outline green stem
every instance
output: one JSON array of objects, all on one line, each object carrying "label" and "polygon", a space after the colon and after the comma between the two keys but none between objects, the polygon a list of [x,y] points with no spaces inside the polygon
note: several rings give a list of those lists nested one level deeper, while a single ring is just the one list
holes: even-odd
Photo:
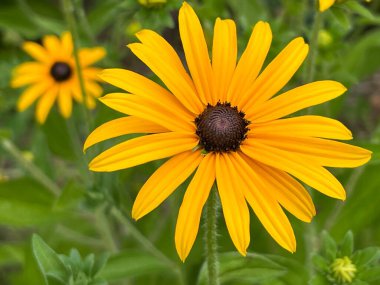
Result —
[{"label": "green stem", "polygon": [[310,42],[310,47],[309,58],[306,71],[306,82],[311,82],[314,80],[316,65],[316,60],[318,53],[318,42],[319,32],[321,27],[322,21],[322,13],[321,13],[317,10],[315,14],[314,22],[313,25],[311,33],[312,33],[311,39]]},{"label": "green stem", "polygon": [[74,58],[76,66],[76,71],[77,73],[81,91],[84,102],[83,103],[84,108],[84,113],[86,118],[85,122],[87,131],[90,129],[89,124],[92,128],[92,119],[87,108],[85,107],[87,95],[86,96],[86,91],[79,57],[79,48],[78,44],[79,40],[78,33],[75,16],[74,17],[75,10],[71,0],[63,0],[63,8],[66,19],[68,26],[73,38],[73,50]]},{"label": "green stem", "polygon": [[151,253],[170,267],[174,269],[178,277],[180,284],[184,284],[184,281],[182,272],[178,265],[171,260],[153,245],[153,243],[144,236],[130,221],[120,210],[115,207],[111,208],[111,214],[126,228],[129,234],[146,249]]},{"label": "green stem", "polygon": [[2,139],[0,142],[2,147],[10,154],[14,157],[16,161],[38,181],[48,189],[55,197],[59,196],[61,191],[59,187],[47,176],[33,163],[25,159],[21,152],[10,140],[6,139]]},{"label": "green stem", "polygon": [[220,284],[218,276],[219,264],[218,265],[217,242],[217,192],[215,186],[211,191],[207,202],[206,211],[206,248],[208,275],[208,279],[209,285],[218,285]]}]

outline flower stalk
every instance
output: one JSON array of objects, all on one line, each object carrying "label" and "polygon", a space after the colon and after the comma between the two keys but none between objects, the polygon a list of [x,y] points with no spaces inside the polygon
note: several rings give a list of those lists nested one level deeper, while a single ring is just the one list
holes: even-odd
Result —
[{"label": "flower stalk", "polygon": [[218,276],[219,266],[218,262],[217,243],[217,192],[215,186],[211,191],[207,202],[206,215],[206,251],[208,278],[208,285],[218,285],[220,284]]}]

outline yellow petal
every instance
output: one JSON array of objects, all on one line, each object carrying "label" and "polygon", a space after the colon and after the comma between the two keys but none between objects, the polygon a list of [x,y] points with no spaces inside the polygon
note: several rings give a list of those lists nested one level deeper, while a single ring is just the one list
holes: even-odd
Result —
[{"label": "yellow petal", "polygon": [[334,167],[347,167],[347,168],[360,166],[368,162],[371,157],[371,152],[365,149],[355,146],[331,140],[317,138],[303,137],[278,136],[274,134],[263,134],[255,136],[249,136],[249,138],[261,144],[273,147],[277,149],[298,155],[302,155],[308,160],[314,161],[316,163],[323,166]]},{"label": "yellow petal", "polygon": [[37,60],[43,62],[50,62],[51,60],[47,50],[40,45],[36,43],[27,41],[29,42],[24,42],[22,46],[23,50],[29,54],[31,56]]},{"label": "yellow petal", "polygon": [[179,24],[179,30],[182,43],[185,54],[187,64],[197,91],[200,97],[204,103],[208,102],[212,102],[213,94],[213,83],[212,70],[206,42],[200,22],[197,16],[191,6],[184,2],[180,9],[178,18]]},{"label": "yellow petal", "polygon": [[45,74],[35,73],[25,73],[27,74],[14,75],[11,81],[11,86],[12,88],[16,88],[24,86],[30,84],[45,81],[43,80],[47,80],[47,76],[43,75]]},{"label": "yellow petal", "polygon": [[166,128],[160,126],[153,122],[148,121],[134,116],[129,116],[116,119],[105,123],[96,128],[87,138],[84,144],[84,151],[90,147],[95,144],[109,139],[128,134],[135,133],[152,133],[169,132]]},{"label": "yellow petal", "polygon": [[241,107],[240,101],[239,100],[242,94],[252,86],[256,79],[260,71],[265,60],[271,44],[272,38],[272,32],[268,23],[260,21],[255,26],[250,37],[248,44],[240,59],[233,76],[233,78],[228,92],[227,101],[232,102],[232,104]]},{"label": "yellow petal", "polygon": [[43,44],[47,51],[50,55],[52,57],[55,59],[63,57],[62,56],[62,52],[61,43],[57,36],[53,35],[47,35],[43,37]]},{"label": "yellow petal", "polygon": [[121,93],[112,93],[98,99],[103,103],[109,107],[125,114],[137,116],[156,123],[170,130],[177,131],[195,131],[194,123],[184,121],[184,119],[176,113],[176,107],[170,104],[164,105],[149,98],[131,94]]},{"label": "yellow petal", "polygon": [[347,90],[343,85],[338,82],[332,81],[319,81],[307,84],[288,91],[262,104],[258,104],[259,106],[250,108],[250,119],[255,122],[265,122],[286,116],[302,109],[322,103],[333,99],[343,94]]},{"label": "yellow petal", "polygon": [[29,107],[33,102],[47,91],[47,89],[54,83],[50,80],[45,80],[43,81],[38,83],[31,86],[24,91],[21,95],[17,103],[17,108],[19,112],[23,111]]},{"label": "yellow petal", "polygon": [[248,156],[253,159],[262,163],[287,172],[312,187],[324,194],[331,197],[343,200],[345,200],[346,195],[342,185],[330,172],[315,162],[304,156],[285,151],[280,150],[276,148],[268,146],[258,142],[254,139],[246,139],[241,146],[241,150]]},{"label": "yellow petal", "polygon": [[81,70],[83,71],[83,75],[86,80],[91,80],[100,81],[100,79],[99,77],[102,70],[101,68],[92,67],[88,67]]},{"label": "yellow petal", "polygon": [[202,160],[202,156],[199,151],[187,151],[176,155],[170,159],[154,172],[152,176],[147,181],[139,192],[133,205],[132,214],[133,219],[139,219],[153,210],[158,206],[180,185],[190,176]]},{"label": "yellow petal", "polygon": [[36,118],[39,123],[42,124],[44,123],[50,111],[50,110],[56,99],[58,94],[58,86],[54,85],[47,90],[46,92],[39,100],[36,107]]},{"label": "yellow petal", "polygon": [[215,179],[215,155],[211,153],[204,157],[198,168],[185,193],[178,215],[175,234],[175,242],[177,251],[180,258],[184,263],[193,245],[197,235],[203,207],[206,202]]},{"label": "yellow petal", "polygon": [[86,79],[85,86],[87,93],[86,95],[89,96],[89,95],[94,97],[97,98],[101,96],[103,91],[102,87],[96,82],[95,82],[91,80],[87,80]]},{"label": "yellow petal", "polygon": [[296,38],[287,45],[265,69],[259,76],[252,86],[244,93],[241,96],[240,106],[244,106],[243,111],[252,116],[251,109],[251,105],[256,105],[267,100],[273,96],[284,87],[298,69],[305,59],[309,49],[307,44],[305,44],[303,38]]},{"label": "yellow petal", "polygon": [[100,47],[96,47],[94,48],[84,48],[80,49],[79,54],[80,63],[81,67],[85,67],[94,63],[102,59],[106,54],[106,52],[104,48]]},{"label": "yellow petal", "polygon": [[71,56],[73,51],[73,44],[72,37],[70,32],[64,32],[61,37],[61,42],[62,48],[65,53],[67,56]]},{"label": "yellow petal", "polygon": [[291,252],[296,251],[296,242],[293,230],[288,219],[276,200],[269,194],[267,192],[272,190],[263,178],[255,172],[237,152],[231,154],[231,159],[236,169],[237,178],[241,183],[243,192],[245,197],[260,221],[268,232],[276,241],[280,245]]},{"label": "yellow petal", "polygon": [[236,66],[237,52],[237,44],[236,27],[234,21],[230,20],[220,20],[218,17],[215,23],[214,32],[212,56],[212,65],[214,80],[214,86],[215,90],[212,102],[211,102],[214,106],[219,100],[223,102],[227,100],[227,92]]},{"label": "yellow petal", "polygon": [[17,66],[13,71],[15,75],[28,74],[37,74],[35,73],[43,74],[47,74],[49,71],[47,65],[39,62],[26,62]]},{"label": "yellow petal", "polygon": [[246,254],[247,248],[250,242],[250,232],[249,225],[250,221],[249,212],[243,193],[244,187],[241,180],[235,178],[239,176],[239,170],[234,167],[236,167],[231,161],[229,154],[217,154],[216,159],[216,179],[224,216],[228,231],[235,246],[240,253],[245,256]]},{"label": "yellow petal", "polygon": [[195,134],[170,132],[171,133],[164,133],[148,135],[128,140],[128,141],[121,143],[105,151],[93,159],[89,164],[90,170],[108,172],[131,167],[155,160],[168,157],[194,148],[198,143],[198,139]]},{"label": "yellow petal", "polygon": [[262,178],[262,183],[266,185],[262,190],[266,189],[266,191],[272,198],[276,200],[287,210],[299,219],[306,222],[310,222],[313,216],[315,216],[316,212],[313,202],[309,194],[301,184],[285,172],[263,164],[258,162],[255,162],[251,159],[243,155],[244,159],[257,174],[258,176]]},{"label": "yellow petal", "polygon": [[145,45],[137,43],[128,45],[128,46],[134,54],[150,68],[163,82],[167,87],[188,110],[195,114],[200,114],[203,110],[203,104],[197,94],[194,86],[192,82],[188,80],[182,69],[178,67],[174,59],[167,61],[163,60],[168,56],[162,57],[157,53],[155,49]]},{"label": "yellow petal", "polygon": [[130,93],[141,96],[146,97],[156,102],[161,105],[167,106],[171,106],[171,108],[177,112],[180,116],[188,121],[194,121],[194,115],[185,108],[178,100],[178,99],[165,89],[156,83],[141,75],[128,70],[120,69],[106,69],[101,73],[100,77],[105,81],[115,86],[125,90]]},{"label": "yellow petal", "polygon": [[64,86],[60,86],[60,88],[58,98],[58,104],[60,112],[64,118],[69,118],[71,114],[72,110],[72,100],[71,91],[69,87]]},{"label": "yellow petal", "polygon": [[319,0],[319,8],[320,12],[322,12],[326,10],[332,6],[335,2],[335,0]]},{"label": "yellow petal", "polygon": [[272,134],[278,136],[289,136],[289,134],[294,137],[315,137],[336,139],[343,140],[348,140],[352,139],[352,133],[343,124],[336,120],[320,116],[306,115],[308,116],[302,116],[276,120],[265,123],[259,124],[252,123],[249,127],[253,135],[256,136],[268,134]]}]

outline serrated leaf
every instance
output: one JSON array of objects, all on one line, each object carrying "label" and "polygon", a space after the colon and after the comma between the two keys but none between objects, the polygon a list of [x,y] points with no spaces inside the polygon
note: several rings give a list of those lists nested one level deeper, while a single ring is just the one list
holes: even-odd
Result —
[{"label": "serrated leaf", "polygon": [[32,237],[32,248],[33,254],[41,271],[45,278],[46,284],[50,285],[48,281],[48,276],[59,276],[62,280],[66,280],[66,278],[69,272],[68,272],[66,267],[53,249],[51,249],[36,233]]}]

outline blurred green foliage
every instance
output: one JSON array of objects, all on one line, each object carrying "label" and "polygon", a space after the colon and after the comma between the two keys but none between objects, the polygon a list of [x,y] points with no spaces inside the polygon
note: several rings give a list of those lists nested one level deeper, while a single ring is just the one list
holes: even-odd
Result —
[{"label": "blurred green foliage", "polygon": [[[21,90],[10,89],[9,83],[13,68],[29,58],[19,47],[24,40],[40,41],[44,34],[59,34],[67,28],[60,1],[46,0],[2,0],[0,6],[0,285],[47,284],[182,284],[205,284],[205,270],[201,229],[194,247],[185,264],[181,263],[174,249],[174,231],[177,213],[186,186],[181,187],[163,205],[137,223],[130,221],[130,209],[139,189],[161,161],[113,173],[89,173],[86,160],[111,145],[108,141],[84,156],[81,152],[82,144],[90,130],[82,123],[85,117],[79,106],[75,106],[73,117],[66,122],[53,109],[45,125],[40,126],[34,121],[32,109],[18,114],[15,107]],[[344,203],[327,198],[315,192],[314,198],[318,214],[310,226],[290,217],[296,233],[298,244],[296,253],[291,255],[275,244],[253,215],[251,224],[252,242],[248,257],[242,258],[235,253],[223,220],[219,217],[219,250],[221,254],[221,279],[224,284],[305,285],[312,277],[314,284],[330,284],[326,267],[337,256],[352,256],[359,274],[370,253],[365,250],[352,253],[352,235],[347,235],[340,250],[348,253],[339,255],[334,239],[341,239],[349,229],[353,231],[358,249],[370,246],[373,253],[380,244],[379,175],[380,147],[380,1],[349,0],[339,2],[321,16],[322,24],[319,36],[315,80],[332,79],[344,83],[350,90],[346,95],[332,102],[313,108],[312,113],[342,119],[354,133],[355,142],[374,151],[373,159],[368,165],[352,170],[338,170],[334,172],[347,190],[349,199]],[[80,46],[87,47],[99,45],[107,49],[107,57],[100,66],[131,69],[156,79],[147,68],[128,51],[126,45],[136,40],[133,34],[140,29],[149,28],[161,33],[183,55],[178,33],[177,14],[182,1],[170,0],[165,3],[143,6],[136,0],[73,0],[80,38]],[[314,19],[317,12],[314,1],[279,0],[199,0],[191,1],[203,23],[207,40],[211,44],[213,24],[216,17],[231,18],[237,22],[239,38],[239,53],[243,51],[253,25],[259,20],[270,21],[274,38],[268,62],[293,38],[300,35],[310,42]],[[93,114],[92,128],[119,115],[99,104]],[[304,67],[286,88],[305,83]],[[356,284],[379,284],[375,277],[365,282]],[[114,91],[112,87],[104,85],[106,92]],[[326,229],[332,237],[319,234]],[[378,256],[371,264],[379,264]]]}]

